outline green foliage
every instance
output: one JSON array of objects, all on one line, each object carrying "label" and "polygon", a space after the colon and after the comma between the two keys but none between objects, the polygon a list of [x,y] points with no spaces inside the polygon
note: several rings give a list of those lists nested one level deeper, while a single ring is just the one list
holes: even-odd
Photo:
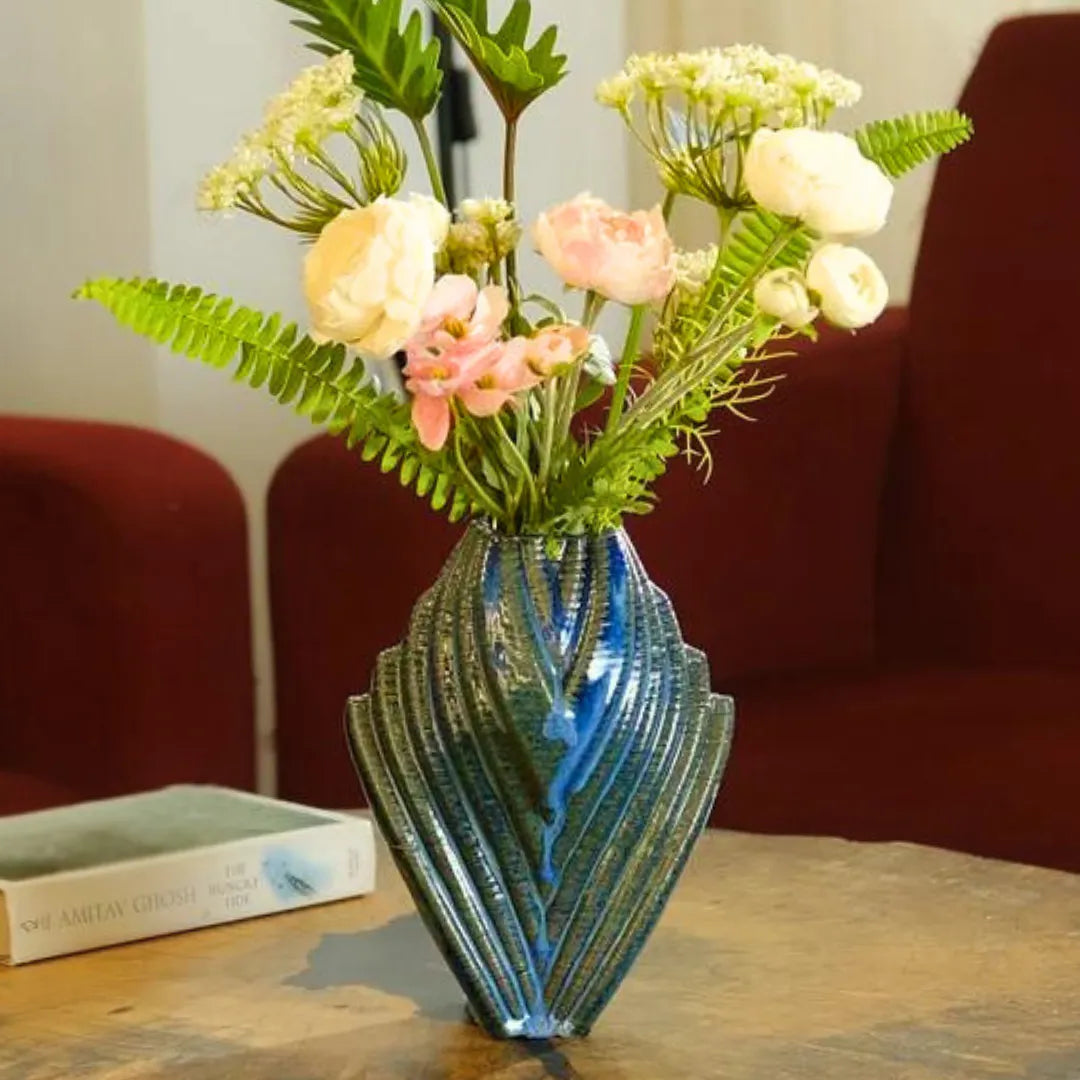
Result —
[{"label": "green foliage", "polygon": [[555,86],[565,77],[567,58],[554,52],[557,40],[557,27],[549,26],[531,46],[528,41],[532,11],[530,0],[516,0],[506,18],[497,30],[490,29],[486,0],[427,0],[428,4],[445,24],[469,56],[508,122],[515,122],[534,100]]},{"label": "green foliage", "polygon": [[122,324],[180,354],[222,370],[240,357],[233,378],[255,388],[265,387],[274,398],[337,435],[344,436],[365,461],[377,461],[383,472],[399,471],[402,483],[428,499],[435,510],[448,510],[452,520],[459,520],[473,509],[449,455],[430,453],[420,443],[405,403],[365,381],[364,366],[358,358],[347,365],[345,347],[332,344],[320,345],[299,333],[294,323],[283,327],[280,315],[269,316],[191,286],[171,285],[152,279],[102,279],[86,283],[75,296],[100,303]]},{"label": "green foliage", "polygon": [[968,141],[974,133],[973,120],[957,110],[952,109],[908,114],[892,120],[872,122],[853,134],[864,156],[877,163],[888,175],[897,178],[939,155],[947,153]]},{"label": "green foliage", "polygon": [[814,235],[803,227],[756,207],[737,216],[726,238],[709,281],[698,300],[682,304],[661,321],[656,333],[654,347],[661,365],[669,367],[714,351],[718,339],[733,328],[753,322],[758,315],[753,298],[754,287],[761,275],[773,269],[787,267],[804,268],[812,251]]},{"label": "green foliage", "polygon": [[294,24],[319,39],[311,48],[324,55],[333,55],[344,50],[353,53],[356,65],[356,83],[377,103],[401,112],[417,122],[435,110],[441,89],[440,48],[438,41],[427,41],[421,13],[413,11],[402,30],[402,0],[277,0],[283,4],[306,15],[306,19],[296,20]]},{"label": "green foliage", "polygon": [[804,268],[810,256],[813,244],[812,235],[804,228],[792,229],[792,223],[758,207],[739,216],[721,251],[717,274],[722,285],[719,296],[728,297],[742,293],[732,314],[739,320],[752,318],[756,311],[751,292],[759,277],[770,270],[787,267]]}]

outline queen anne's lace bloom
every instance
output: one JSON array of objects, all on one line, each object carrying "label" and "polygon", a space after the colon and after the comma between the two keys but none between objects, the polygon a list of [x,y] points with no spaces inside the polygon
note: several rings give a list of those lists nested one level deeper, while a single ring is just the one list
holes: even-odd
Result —
[{"label": "queen anne's lace bloom", "polygon": [[607,106],[624,112],[639,92],[652,99],[671,93],[682,94],[690,103],[701,102],[718,111],[745,109],[769,120],[794,125],[805,121],[808,113],[815,115],[856,104],[861,96],[861,86],[837,73],[783,54],[773,54],[757,45],[739,45],[690,53],[666,54],[653,53],[631,56],[622,72],[601,84],[597,93],[598,101]]},{"label": "queen anne's lace bloom", "polygon": [[256,132],[244,136],[227,162],[214,168],[205,178],[198,189],[197,206],[199,210],[224,212],[235,208],[241,197],[253,189],[273,167],[273,158],[270,148],[261,133]]},{"label": "queen anne's lace bloom", "polygon": [[212,170],[200,185],[197,198],[198,209],[209,211],[229,211],[281,162],[317,151],[331,134],[348,130],[354,122],[363,98],[362,92],[352,83],[355,70],[352,54],[345,52],[302,72],[290,87],[269,103],[261,127],[243,137],[228,161]]},{"label": "queen anne's lace bloom", "polygon": [[352,124],[362,100],[362,92],[354,85],[355,63],[351,53],[343,52],[323,64],[306,68],[287,90],[271,101],[267,109],[263,129],[269,142],[282,153],[288,156],[322,144],[331,134],[347,130]]}]

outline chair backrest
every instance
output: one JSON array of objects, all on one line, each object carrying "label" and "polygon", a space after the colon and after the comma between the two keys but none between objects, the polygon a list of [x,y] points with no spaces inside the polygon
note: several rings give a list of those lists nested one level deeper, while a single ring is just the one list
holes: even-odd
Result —
[{"label": "chair backrest", "polygon": [[255,730],[245,511],[239,491],[221,466],[197,450],[155,433],[116,425],[4,417],[0,427],[0,774],[18,775],[20,791],[34,789],[33,802],[85,799],[185,781],[254,786]]},{"label": "chair backrest", "polygon": [[1080,303],[1080,25],[1079,13],[1022,18],[1002,23],[992,34],[964,92],[960,106],[975,118],[976,139],[943,162],[933,190],[910,311],[910,349],[902,388],[899,432],[886,510],[880,604],[882,650],[894,660],[1076,664],[1080,657],[1080,335],[1075,326]]},{"label": "chair backrest", "polygon": [[268,506],[269,567],[276,675],[278,790],[283,797],[336,808],[360,805],[360,789],[345,746],[343,715],[348,696],[366,691],[379,653],[397,643],[404,634],[413,605],[425,589],[432,585],[461,531],[434,512],[395,479],[364,463],[340,441],[323,436],[298,447],[280,466],[271,485]]}]

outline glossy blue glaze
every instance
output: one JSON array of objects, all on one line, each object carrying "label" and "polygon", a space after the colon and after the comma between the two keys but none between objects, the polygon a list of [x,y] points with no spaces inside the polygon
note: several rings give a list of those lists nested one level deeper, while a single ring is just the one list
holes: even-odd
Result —
[{"label": "glossy blue glaze", "polygon": [[493,1036],[547,1038],[586,1033],[623,979],[659,917],[711,806],[731,741],[732,702],[711,694],[705,658],[684,645],[668,599],[650,583],[625,533],[563,540],[553,552],[539,539],[501,537],[474,525],[451,557],[439,581],[416,607],[405,643],[381,656],[370,694],[350,702],[350,733],[355,759],[382,829],[425,920],[463,988],[473,1015]]}]

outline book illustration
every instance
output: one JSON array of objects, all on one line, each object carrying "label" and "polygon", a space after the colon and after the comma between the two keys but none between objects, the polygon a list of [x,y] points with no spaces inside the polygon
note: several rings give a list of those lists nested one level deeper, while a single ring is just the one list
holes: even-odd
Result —
[{"label": "book illustration", "polygon": [[332,878],[332,869],[324,863],[318,863],[291,849],[276,846],[267,849],[262,858],[262,872],[279,901],[285,904],[291,904],[303,899],[313,897],[327,888]]}]

